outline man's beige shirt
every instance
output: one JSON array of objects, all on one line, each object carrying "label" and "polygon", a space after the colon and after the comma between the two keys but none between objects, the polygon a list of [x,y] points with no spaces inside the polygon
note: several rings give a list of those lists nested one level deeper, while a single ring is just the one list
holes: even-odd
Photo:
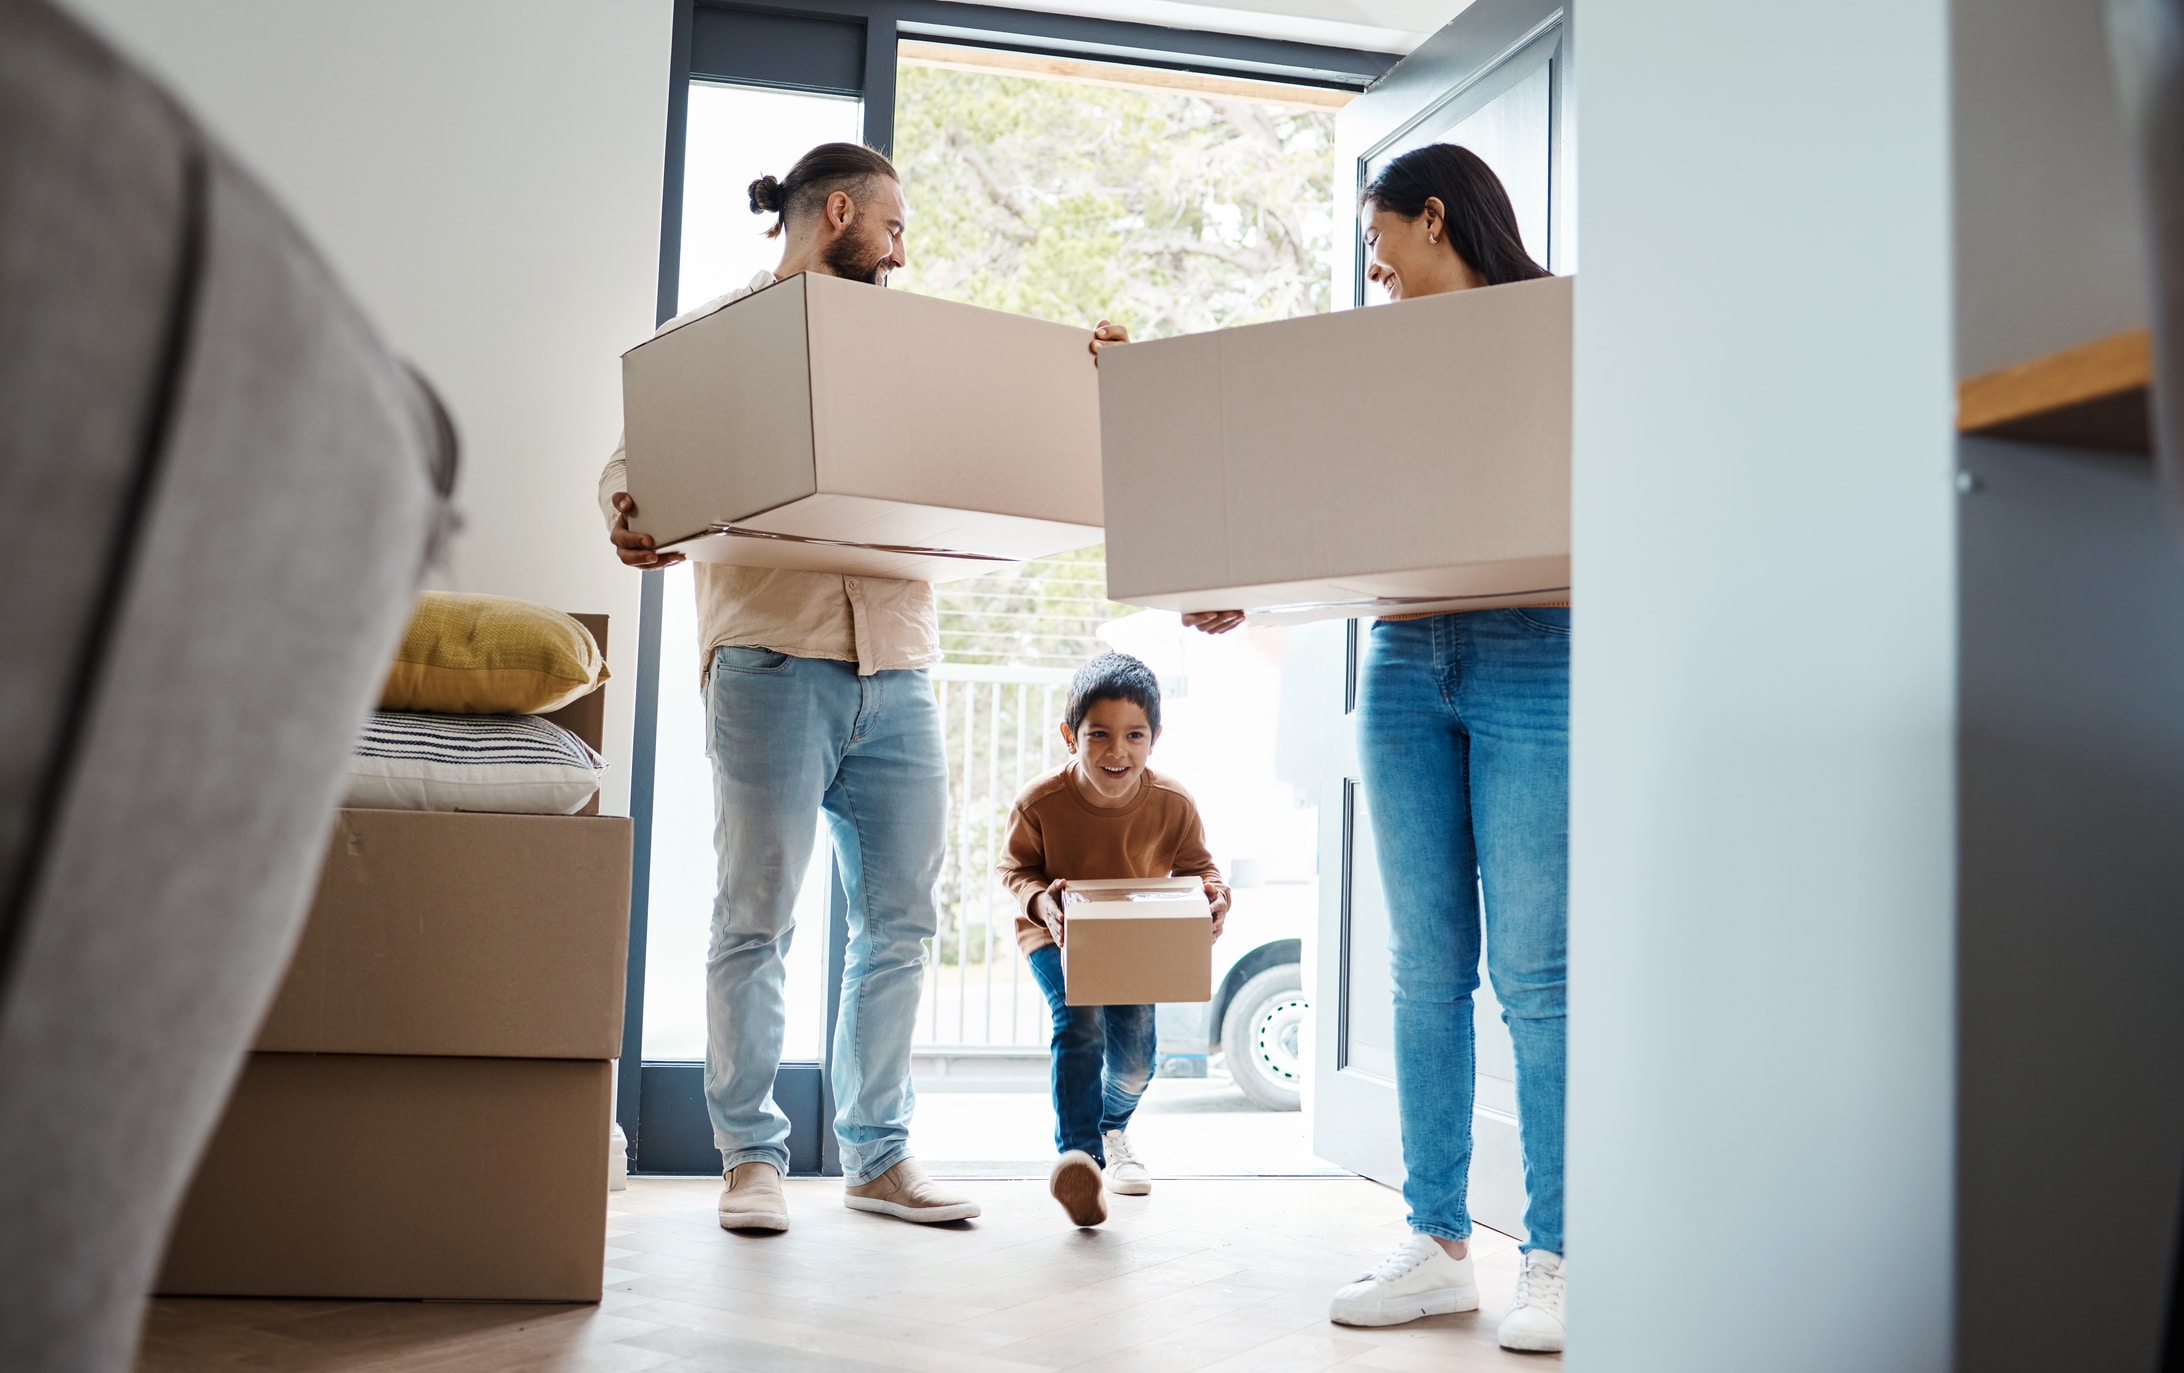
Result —
[{"label": "man's beige shirt", "polygon": [[[766,648],[789,656],[855,662],[859,675],[929,666],[941,660],[934,592],[931,583],[693,561],[701,663],[709,665],[714,648],[725,646]],[[611,497],[627,490],[625,448],[619,443],[599,479],[599,501],[610,529],[617,516]],[[775,282],[772,272],[762,271],[743,289],[718,298],[661,326],[660,333]]]}]

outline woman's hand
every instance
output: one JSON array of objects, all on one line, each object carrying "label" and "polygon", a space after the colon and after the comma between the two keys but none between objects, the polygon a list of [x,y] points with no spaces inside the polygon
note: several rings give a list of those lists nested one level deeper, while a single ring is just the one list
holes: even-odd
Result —
[{"label": "woman's hand", "polygon": [[1231,907],[1232,899],[1230,889],[1210,877],[1202,880],[1212,916],[1212,938],[1217,941],[1223,932],[1227,915]]},{"label": "woman's hand", "polygon": [[618,557],[626,565],[645,570],[664,568],[684,561],[684,554],[677,552],[661,553],[655,550],[655,541],[651,536],[630,530],[627,518],[637,510],[633,499],[625,492],[616,492],[611,499],[618,514],[609,534]]},{"label": "woman's hand", "polygon": [[1187,627],[1209,634],[1217,635],[1229,632],[1245,622],[1245,612],[1238,610],[1188,612],[1182,616],[1182,623]]},{"label": "woman's hand", "polygon": [[1098,356],[1104,347],[1126,344],[1131,341],[1127,328],[1102,319],[1095,328],[1089,347],[1097,366]]},{"label": "woman's hand", "polygon": [[1067,887],[1066,880],[1057,879],[1034,898],[1033,913],[1048,929],[1058,949],[1063,946],[1065,937],[1064,893]]}]

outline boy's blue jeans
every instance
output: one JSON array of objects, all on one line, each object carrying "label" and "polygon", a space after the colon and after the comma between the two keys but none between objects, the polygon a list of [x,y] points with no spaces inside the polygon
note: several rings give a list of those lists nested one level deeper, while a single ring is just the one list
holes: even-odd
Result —
[{"label": "boy's blue jeans", "polygon": [[1525,1249],[1563,1252],[1567,891],[1568,695],[1571,622],[1567,608],[1476,611],[1372,625],[1359,708],[1360,758],[1389,916],[1397,1091],[1411,1226],[1442,1239],[1463,1240],[1472,1230],[1466,1202],[1475,1090],[1473,994],[1478,985],[1483,914],[1485,962],[1514,1044],[1519,1125],[1527,1193]]},{"label": "boy's blue jeans", "polygon": [[922,942],[937,929],[935,894],[943,859],[948,796],[940,718],[928,675],[922,670],[886,671],[862,677],[845,661],[797,658],[757,648],[723,647],[714,650],[706,685],[708,748],[715,780],[718,883],[708,956],[706,1099],[716,1142],[728,1167],[762,1159],[787,1174],[789,1120],[771,1098],[785,1031],[784,971],[798,889],[812,859],[818,813],[827,817],[848,900],[848,946],[834,1046],[835,1127],[846,1181],[867,1182],[905,1158],[912,1104],[910,1053],[925,956]]},{"label": "boy's blue jeans", "polygon": [[1051,1073],[1058,1153],[1081,1149],[1104,1167],[1103,1133],[1126,1128],[1152,1077],[1155,1051],[1155,1011],[1152,1005],[1068,1006],[1066,999],[1060,950],[1049,943],[1028,956],[1034,974],[1048,1000],[1052,1016]]}]

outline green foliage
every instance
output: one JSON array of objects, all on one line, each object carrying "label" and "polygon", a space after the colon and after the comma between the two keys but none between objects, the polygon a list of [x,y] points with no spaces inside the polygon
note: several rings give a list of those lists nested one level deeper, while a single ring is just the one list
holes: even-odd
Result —
[{"label": "green foliage", "polygon": [[1106,600],[1104,588],[1104,548],[1098,546],[1018,565],[938,588],[942,647],[948,662],[1072,668],[1105,649],[1097,634],[1100,626],[1135,610]]},{"label": "green foliage", "polygon": [[1091,84],[910,65],[898,71],[896,155],[912,200],[908,267],[896,279],[907,290],[1085,326],[1105,317],[1126,325],[1139,337],[1157,337],[1324,311],[1328,306],[1332,244],[1332,117],[1326,112]]},{"label": "green foliage", "polygon": [[[909,263],[893,284],[920,293],[1087,327],[1106,317],[1145,339],[1325,311],[1328,305],[1332,243],[1332,117],[1326,112],[1064,81],[908,65],[898,71],[895,156],[910,197]],[[942,586],[939,599],[944,651],[952,662],[1069,667],[1100,651],[1099,626],[1132,610],[1105,600],[1103,549],[1093,548]]]}]

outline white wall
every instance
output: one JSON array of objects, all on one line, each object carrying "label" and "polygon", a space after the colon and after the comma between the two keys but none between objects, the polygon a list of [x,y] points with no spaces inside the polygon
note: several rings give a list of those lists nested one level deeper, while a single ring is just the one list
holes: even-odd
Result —
[{"label": "white wall", "polygon": [[654,317],[671,16],[670,0],[74,0],[77,9],[158,73],[275,191],[312,236],[390,342],[429,376],[450,407],[464,443],[458,498],[466,526],[437,584],[612,615],[608,811],[626,812],[639,579],[614,561],[595,506],[595,480],[620,428],[619,351],[648,333]]},{"label": "white wall", "polygon": [[1848,0],[1823,7],[1656,0],[1584,7],[1583,269],[1577,291],[1575,539],[1580,606],[1574,665],[1571,1129],[1568,1166],[1573,1370],[1929,1370],[1946,1367],[1950,1260],[1953,551],[1947,33],[1945,0]]}]

